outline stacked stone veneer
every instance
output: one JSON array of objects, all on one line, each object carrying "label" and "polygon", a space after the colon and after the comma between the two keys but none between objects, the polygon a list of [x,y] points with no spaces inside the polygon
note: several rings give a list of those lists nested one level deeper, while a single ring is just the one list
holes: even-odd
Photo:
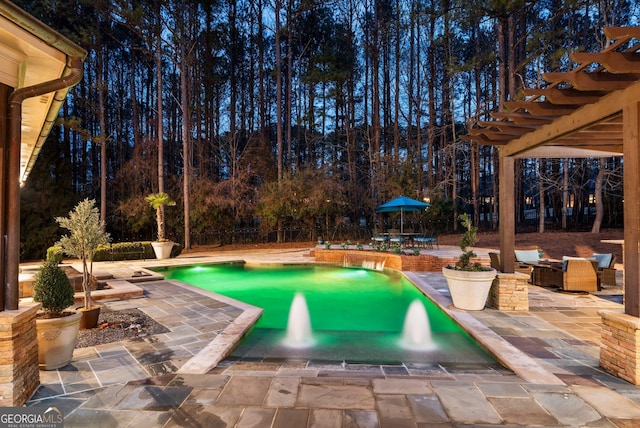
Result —
[{"label": "stacked stone veneer", "polygon": [[403,255],[371,251],[347,250],[335,249],[315,249],[313,252],[316,262],[344,265],[345,259],[350,266],[362,266],[362,261],[370,261],[379,262],[384,260],[384,267],[390,269],[402,271],[423,271],[438,272],[446,265],[454,264],[458,258],[442,258],[432,255]]},{"label": "stacked stone veneer", "polygon": [[602,368],[613,375],[636,385],[640,385],[640,318],[617,312],[603,310],[599,312],[602,319],[601,347],[599,363]]},{"label": "stacked stone veneer", "polygon": [[528,282],[529,276],[522,273],[504,273],[498,272],[490,291],[487,303],[488,306],[501,310],[508,311],[529,311],[528,290]]},{"label": "stacked stone veneer", "polygon": [[0,406],[22,406],[31,396],[39,385],[38,346],[37,341],[36,324],[35,317],[40,304],[25,305],[17,310],[0,312]]}]

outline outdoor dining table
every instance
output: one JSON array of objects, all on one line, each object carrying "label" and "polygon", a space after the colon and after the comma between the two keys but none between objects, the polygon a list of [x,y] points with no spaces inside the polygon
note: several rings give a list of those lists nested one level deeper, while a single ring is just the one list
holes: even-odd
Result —
[{"label": "outdoor dining table", "polygon": [[383,232],[379,236],[372,238],[376,241],[385,241],[399,243],[403,246],[408,246],[413,244],[413,238],[420,235],[421,237],[422,233],[416,232]]},{"label": "outdoor dining table", "polygon": [[556,260],[551,260],[545,259],[540,261],[537,263],[525,263],[532,268],[531,277],[531,283],[534,285],[544,286],[549,285],[548,280],[555,274],[562,271],[562,261]]}]

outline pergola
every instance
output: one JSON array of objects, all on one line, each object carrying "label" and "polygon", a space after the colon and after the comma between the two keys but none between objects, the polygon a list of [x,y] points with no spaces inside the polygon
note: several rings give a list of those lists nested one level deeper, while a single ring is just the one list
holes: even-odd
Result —
[{"label": "pergola", "polygon": [[624,156],[624,210],[625,312],[636,317],[640,316],[640,267],[638,258],[640,239],[640,150],[638,137],[640,133],[640,37],[640,27],[609,27],[603,30],[610,43],[599,53],[573,53],[570,58],[579,65],[569,72],[553,72],[542,74],[548,84],[545,88],[524,89],[525,100],[504,102],[505,111],[491,113],[494,120],[477,123],[466,138],[484,145],[499,146],[499,198],[500,214],[499,223],[502,272],[513,272],[515,231],[514,176],[514,158],[548,158]]},{"label": "pergola", "polygon": [[542,88],[523,90],[525,100],[505,102],[503,111],[491,113],[493,120],[477,122],[465,138],[483,145],[499,146],[499,218],[501,270],[506,273],[514,273],[515,212],[514,167],[516,158],[562,158],[623,156],[624,202],[624,315],[602,311],[603,325],[600,365],[610,372],[635,384],[640,384],[640,224],[640,27],[608,27],[603,30],[609,42],[602,51],[595,53],[573,53],[570,58],[579,65],[571,71],[546,73],[542,76],[548,84]]}]

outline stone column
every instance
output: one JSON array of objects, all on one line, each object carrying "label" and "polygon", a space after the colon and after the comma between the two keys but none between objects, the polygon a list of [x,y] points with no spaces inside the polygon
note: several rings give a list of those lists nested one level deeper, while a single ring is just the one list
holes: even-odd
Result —
[{"label": "stone column", "polygon": [[38,387],[40,383],[39,376],[38,351],[35,315],[41,304],[22,304],[18,310],[0,311],[0,406],[21,406],[28,400]]},{"label": "stone column", "polygon": [[529,276],[522,273],[505,273],[499,272],[493,282],[488,298],[487,305],[499,310],[510,311],[529,311],[528,292],[528,282]]},{"label": "stone column", "polygon": [[640,385],[640,318],[618,312],[602,310],[598,312],[602,319],[602,326],[600,355],[599,362],[600,366],[609,373],[633,384]]}]

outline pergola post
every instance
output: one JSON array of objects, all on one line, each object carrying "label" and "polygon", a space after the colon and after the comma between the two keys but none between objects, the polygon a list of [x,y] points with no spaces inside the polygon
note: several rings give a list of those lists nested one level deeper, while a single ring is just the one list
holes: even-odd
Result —
[{"label": "pergola post", "polygon": [[624,295],[625,313],[604,310],[599,312],[602,318],[602,342],[599,361],[600,366],[608,372],[636,385],[640,385],[640,303],[640,265],[639,254],[640,220],[640,149],[639,145],[640,127],[640,102],[634,101],[623,107],[623,145],[624,163],[623,167],[624,191]]},{"label": "pergola post", "polygon": [[640,317],[640,269],[639,250],[638,246],[640,241],[640,149],[639,145],[640,127],[640,102],[633,102],[623,108],[623,148],[624,162],[623,169],[624,191],[624,253],[623,257],[625,265],[624,286],[625,313],[636,317]]},{"label": "pergola post", "polygon": [[500,244],[500,270],[505,273],[514,273],[515,259],[514,247],[515,241],[515,195],[514,182],[513,178],[515,173],[515,158],[507,156],[500,156],[499,169],[499,222]]}]

